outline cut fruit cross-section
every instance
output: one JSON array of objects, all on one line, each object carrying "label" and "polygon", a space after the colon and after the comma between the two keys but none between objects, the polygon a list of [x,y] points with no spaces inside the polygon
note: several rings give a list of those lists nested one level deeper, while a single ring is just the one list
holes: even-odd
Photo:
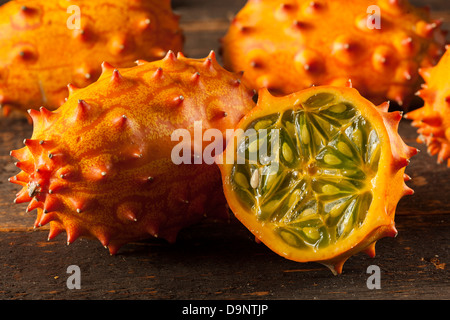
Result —
[{"label": "cut fruit cross-section", "polygon": [[314,87],[283,97],[273,97],[264,89],[260,91],[258,105],[241,120],[236,131],[225,152],[219,160],[227,200],[236,217],[260,240],[277,253],[289,259],[301,262],[316,261],[325,264],[335,273],[340,273],[344,262],[352,255],[363,250],[374,256],[374,244],[380,237],[396,235],[394,220],[395,208],[401,197],[413,191],[404,184],[404,170],[410,157],[418,151],[404,144],[397,132],[397,126],[402,116],[399,112],[387,113],[387,103],[377,108],[352,88]]}]

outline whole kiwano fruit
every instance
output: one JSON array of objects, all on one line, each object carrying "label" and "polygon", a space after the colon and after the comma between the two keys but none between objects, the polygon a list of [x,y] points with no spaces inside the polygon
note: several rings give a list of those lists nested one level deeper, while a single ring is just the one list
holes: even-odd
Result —
[{"label": "whole kiwano fruit", "polygon": [[417,138],[418,142],[426,144],[429,154],[437,155],[438,164],[447,161],[447,166],[450,167],[450,46],[447,46],[447,50],[438,64],[434,67],[420,69],[420,73],[426,82],[417,93],[425,102],[424,106],[405,115],[405,118],[413,120],[412,125],[418,128],[419,137]]},{"label": "whole kiwano fruit", "polygon": [[236,15],[226,35],[222,40],[223,59],[225,67],[236,72],[244,71],[244,77],[254,89],[267,88],[274,94],[289,94],[316,85],[344,85],[350,78],[355,88],[365,97],[377,104],[391,99],[406,107],[420,83],[418,67],[427,67],[435,64],[444,50],[445,37],[439,27],[442,22],[431,20],[427,9],[414,7],[405,0],[350,0],[275,0],[271,1],[249,0],[243,9]]},{"label": "whole kiwano fruit", "polygon": [[94,82],[101,75],[101,62],[107,61],[117,67],[131,67],[137,59],[158,60],[164,57],[168,50],[181,51],[183,44],[183,36],[178,23],[179,18],[172,12],[170,2],[157,0],[141,1],[100,0],[92,1],[85,0],[71,1],[49,0],[21,0],[9,2],[0,7],[0,103],[3,107],[3,113],[8,114],[13,108],[25,111],[30,108],[38,109],[41,105],[53,110],[60,106],[68,96],[67,83],[79,87],[84,87]]},{"label": "whole kiwano fruit", "polygon": [[376,107],[354,89],[345,87],[318,86],[300,91],[284,97],[274,97],[265,89],[260,90],[257,106],[240,121],[234,136],[228,143],[226,150],[219,158],[225,193],[229,206],[239,220],[261,241],[279,255],[298,262],[319,262],[327,266],[335,273],[341,273],[344,262],[351,256],[363,250],[371,256],[375,256],[375,243],[379,238],[397,235],[394,219],[397,203],[403,196],[414,192],[404,183],[410,178],[403,173],[410,157],[417,153],[416,149],[405,145],[397,132],[398,124],[401,119],[401,112],[387,113],[388,103]]},{"label": "whole kiwano fruit", "polygon": [[[242,85],[239,76],[225,70],[216,62],[214,51],[205,59],[189,59],[170,51],[164,59],[153,62],[139,61],[137,67],[116,69],[105,63],[99,80],[85,88],[73,91],[65,104],[53,112],[43,108],[29,111],[34,127],[31,139],[25,139],[23,148],[12,151],[11,155],[19,160],[16,164],[22,171],[9,180],[22,186],[15,199],[16,203],[30,202],[26,211],[37,209],[36,228],[50,223],[49,240],[65,230],[69,244],[79,237],[96,238],[114,254],[124,243],[155,236],[174,242],[179,230],[203,220],[206,216],[213,218],[228,217],[228,208],[223,193],[219,167],[207,164],[174,164],[171,152],[178,143],[172,137],[176,129],[185,129],[193,137],[195,121],[202,121],[202,131],[214,128],[225,135],[226,129],[232,129],[242,117],[254,107],[253,92]],[[196,156],[194,142],[192,157]]]}]

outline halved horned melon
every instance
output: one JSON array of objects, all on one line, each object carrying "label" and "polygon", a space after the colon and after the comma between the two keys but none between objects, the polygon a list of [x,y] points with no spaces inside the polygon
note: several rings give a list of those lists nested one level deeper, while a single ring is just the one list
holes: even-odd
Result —
[{"label": "halved horned melon", "polygon": [[397,204],[402,196],[414,193],[405,183],[409,178],[403,171],[417,150],[404,144],[397,131],[401,115],[400,111],[387,113],[388,103],[376,107],[360,95],[355,88],[322,86],[314,87],[283,97],[274,97],[265,89],[260,90],[257,106],[240,121],[224,153],[217,160],[221,170],[225,194],[229,205],[234,214],[257,238],[279,255],[298,262],[319,262],[329,267],[334,274],[341,273],[344,262],[351,256],[362,250],[371,256],[375,256],[375,242],[382,237],[397,235],[394,219]]}]

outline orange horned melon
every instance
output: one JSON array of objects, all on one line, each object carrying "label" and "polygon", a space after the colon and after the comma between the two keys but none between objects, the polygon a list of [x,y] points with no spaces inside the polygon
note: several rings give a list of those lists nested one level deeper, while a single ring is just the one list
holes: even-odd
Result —
[{"label": "orange horned melon", "polygon": [[[185,130],[189,136],[195,135],[195,121],[202,121],[202,131],[214,128],[225,135],[226,129],[232,129],[242,117],[254,107],[253,97],[254,93],[241,84],[240,77],[225,70],[216,62],[214,51],[205,59],[189,59],[170,51],[164,59],[153,62],[139,61],[136,67],[115,69],[105,62],[99,80],[89,86],[72,92],[66,103],[53,112],[45,108],[28,110],[34,125],[32,137],[24,140],[24,147],[10,153],[19,160],[16,164],[22,171],[8,180],[22,187],[15,199],[15,203],[28,203],[27,211],[37,209],[36,228],[50,223],[49,240],[65,230],[67,234],[67,244],[79,237],[96,238],[114,254],[126,242],[157,236],[172,242],[180,229],[201,221],[205,217],[228,217],[228,208],[223,194],[220,172],[216,165],[194,164],[190,156],[185,163],[175,164],[172,152],[179,143],[174,133],[179,129]],[[197,155],[194,142],[193,160]]]},{"label": "orange horned melon", "polygon": [[84,87],[94,82],[101,75],[101,62],[106,61],[118,67],[131,67],[137,59],[154,60],[162,59],[169,49],[177,52],[182,50],[183,38],[178,22],[178,17],[172,13],[169,0],[130,1],[110,0],[101,0],[91,1],[85,0],[71,1],[49,0],[18,0],[7,3],[0,7],[0,103],[3,107],[3,113],[8,114],[13,108],[25,111],[30,108],[38,109],[41,105],[52,111],[62,104],[69,94],[66,86],[70,83],[76,87]]},{"label": "orange horned melon", "polygon": [[257,106],[240,121],[234,135],[229,141],[225,152],[217,158],[221,171],[224,190],[229,206],[236,216],[255,236],[272,250],[285,258],[300,262],[319,262],[327,266],[335,273],[341,273],[344,262],[351,256],[363,250],[373,257],[375,253],[375,243],[379,238],[397,235],[394,219],[397,204],[401,197],[414,192],[403,182],[410,178],[403,173],[410,159],[418,150],[406,146],[398,134],[397,129],[401,116],[400,111],[387,113],[388,103],[376,107],[360,95],[356,89],[344,87],[317,86],[282,97],[274,97],[265,89],[260,90]]},{"label": "orange horned melon", "polygon": [[269,1],[249,0],[243,9],[236,15],[226,35],[222,40],[223,59],[225,67],[236,72],[244,71],[244,77],[254,89],[265,87],[275,94],[289,94],[314,85],[344,85],[350,79],[363,96],[377,104],[392,99],[407,108],[407,102],[418,88],[421,81],[417,71],[419,67],[427,67],[436,63],[444,49],[445,38],[439,27],[442,22],[429,19],[429,12],[425,9],[414,7],[405,0],[313,0],[275,0]]}]

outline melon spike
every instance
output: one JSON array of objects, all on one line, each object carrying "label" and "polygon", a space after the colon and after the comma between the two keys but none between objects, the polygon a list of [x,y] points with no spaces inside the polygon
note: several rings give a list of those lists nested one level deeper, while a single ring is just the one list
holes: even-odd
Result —
[{"label": "melon spike", "polygon": [[10,153],[11,156],[21,161],[23,161],[29,158],[30,155],[29,150],[27,147],[23,147],[23,148],[15,150],[12,150]]},{"label": "melon spike", "polygon": [[160,229],[156,222],[151,222],[146,228],[147,233],[156,238],[160,237],[159,236],[159,231]]},{"label": "melon spike", "polygon": [[56,215],[55,217],[54,213],[49,213],[47,214],[40,214],[40,218],[38,222],[38,227],[40,227],[44,226],[55,219]]},{"label": "melon spike", "polygon": [[41,114],[44,119],[49,120],[53,114],[51,111],[42,106],[39,110],[40,110]]},{"label": "melon spike", "polygon": [[45,199],[43,208],[43,212],[44,214],[62,209],[61,207],[62,205],[61,201],[58,198],[58,197],[52,194],[48,194]]},{"label": "melon spike", "polygon": [[376,242],[375,241],[369,245],[364,251],[368,256],[372,258],[375,257],[376,254],[375,249]]},{"label": "melon spike", "polygon": [[16,195],[16,198],[14,199],[14,203],[23,203],[31,201],[33,199],[29,196],[28,192],[28,188],[26,187],[25,187],[19,191]]},{"label": "melon spike", "polygon": [[34,109],[29,109],[27,111],[32,120],[32,121],[34,124],[38,124],[40,119],[41,119],[41,113],[38,111]]},{"label": "melon spike", "polygon": [[112,65],[105,61],[103,62],[102,62],[101,66],[102,70],[102,74],[106,73],[115,69]]},{"label": "melon spike", "polygon": [[79,88],[72,84],[68,84],[67,87],[69,91],[69,96],[73,95],[75,92],[79,90]]},{"label": "melon spike", "polygon": [[41,207],[43,205],[35,198],[33,198],[32,202],[31,200],[28,206],[27,207],[26,211],[29,212],[33,210]]},{"label": "melon spike", "polygon": [[136,59],[135,64],[139,66],[139,65],[143,65],[149,62],[144,60],[138,59],[140,60],[137,60]]},{"label": "melon spike", "polygon": [[50,222],[50,230],[48,235],[48,239],[47,240],[49,241],[53,239],[65,230],[59,226],[55,221],[51,221],[53,222]]},{"label": "melon spike", "polygon": [[67,245],[69,245],[72,243],[81,236],[81,229],[76,225],[69,225],[67,226],[66,227],[67,241]]},{"label": "melon spike", "polygon": [[76,121],[80,121],[86,119],[86,116],[88,111],[90,107],[84,100],[80,99],[78,101],[77,108],[75,114],[74,120]]},{"label": "melon spike", "polygon": [[116,255],[121,247],[122,245],[115,242],[114,243],[110,243],[108,246],[108,249],[110,253],[110,255]]},{"label": "melon spike", "polygon": [[110,237],[106,232],[102,231],[98,231],[95,235],[96,238],[100,241],[104,248],[108,248],[108,246],[110,242]]},{"label": "melon spike", "polygon": [[26,139],[25,138],[24,143],[29,149],[31,153],[35,156],[36,156],[42,153],[42,147],[39,140],[31,139]]},{"label": "melon spike", "polygon": [[336,276],[341,274],[342,272],[343,266],[348,258],[343,258],[342,260],[338,260],[340,261],[334,263],[333,261],[332,263],[320,262],[320,263],[325,266]]},{"label": "melon spike", "polygon": [[163,69],[160,67],[158,67],[155,72],[154,71],[153,78],[160,79],[163,73]]},{"label": "melon spike", "polygon": [[214,62],[216,62],[216,55],[214,51],[215,50],[211,50],[208,56],[208,59],[210,59]]},{"label": "melon spike", "polygon": [[390,102],[388,101],[385,102],[378,106],[376,107],[379,109],[383,112],[388,112],[390,106]]},{"label": "melon spike", "polygon": [[164,60],[169,62],[173,62],[177,61],[177,57],[176,56],[172,50],[169,50],[164,58]]},{"label": "melon spike", "polygon": [[30,159],[31,160],[28,160],[17,162],[15,164],[18,168],[24,171],[29,174],[30,174],[35,171],[35,166],[34,161]]},{"label": "melon spike", "polygon": [[199,72],[195,72],[192,76],[191,78],[193,82],[197,82],[200,78],[200,74]]},{"label": "melon spike", "polygon": [[110,80],[113,84],[117,85],[121,83],[123,78],[118,69],[114,69]]}]

